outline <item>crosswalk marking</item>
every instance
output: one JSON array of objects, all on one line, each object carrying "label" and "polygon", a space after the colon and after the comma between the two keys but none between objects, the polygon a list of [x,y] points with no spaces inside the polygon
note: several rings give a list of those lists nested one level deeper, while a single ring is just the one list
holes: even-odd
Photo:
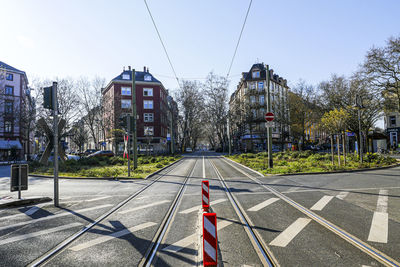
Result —
[{"label": "crosswalk marking", "polygon": [[248,209],[248,211],[258,211],[277,201],[280,199],[278,198],[271,198],[267,200]]},{"label": "crosswalk marking", "polygon": [[132,227],[116,232],[113,233],[106,236],[103,236],[92,240],[70,248],[70,250],[74,251],[78,251],[97,245],[108,241],[112,239],[121,237],[146,228],[156,225],[156,223],[152,222],[148,222]]},{"label": "crosswalk marking", "polygon": [[374,212],[370,230],[368,238],[368,241],[383,243],[387,243],[388,239],[388,215],[387,211],[388,199],[388,190],[383,190],[383,189],[379,191],[379,196],[377,202],[377,207],[375,212]]},{"label": "crosswalk marking", "polygon": [[[186,214],[199,210],[203,206],[199,205],[194,207],[178,212],[182,214]],[[225,201],[228,199],[219,199],[217,200],[211,201],[211,203],[209,204],[214,205]]]},{"label": "crosswalk marking", "polygon": [[337,198],[343,200],[345,199],[343,198],[346,198],[349,193],[348,191],[343,191],[339,193],[336,197]]},{"label": "crosswalk marking", "polygon": [[[163,249],[163,251],[176,252],[177,252],[190,245],[196,242],[196,234],[193,234],[176,242]],[[224,221],[218,221],[217,226],[217,231],[221,230],[226,227],[232,224],[232,222],[223,220]]]},{"label": "crosswalk marking", "polygon": [[290,242],[301,230],[307,226],[307,224],[312,220],[308,218],[299,218],[282,232],[273,240],[269,244],[273,246],[286,247]]},{"label": "crosswalk marking", "polygon": [[160,201],[156,202],[141,206],[126,210],[124,210],[117,213],[121,214],[124,214],[135,211],[146,208],[162,204],[170,201],[166,200],[162,200],[164,201]]},{"label": "crosswalk marking", "polygon": [[42,235],[60,231],[71,228],[76,227],[81,225],[83,224],[79,223],[75,222],[77,223],[73,223],[65,225],[36,232],[26,234],[13,237],[2,240],[0,240],[0,245],[4,245],[10,243],[27,239],[35,237]]},{"label": "crosswalk marking", "polygon": [[82,209],[74,211],[69,212],[65,212],[53,215],[50,215],[46,217],[40,218],[22,222],[0,227],[0,230],[4,230],[6,229],[13,228],[29,224],[52,219],[62,217],[64,216],[75,215],[82,212],[88,211],[105,208],[106,207],[113,206],[110,204],[106,204],[100,206]]},{"label": "crosswalk marking", "polygon": [[333,198],[333,196],[323,196],[318,202],[313,205],[310,209],[313,210],[321,211]]}]

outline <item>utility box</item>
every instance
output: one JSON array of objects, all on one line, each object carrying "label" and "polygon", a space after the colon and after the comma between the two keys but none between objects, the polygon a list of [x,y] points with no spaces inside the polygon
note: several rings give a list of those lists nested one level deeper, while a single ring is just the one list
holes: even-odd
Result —
[{"label": "utility box", "polygon": [[16,191],[27,190],[28,188],[28,165],[26,164],[12,164],[11,167],[10,188],[10,192]]}]

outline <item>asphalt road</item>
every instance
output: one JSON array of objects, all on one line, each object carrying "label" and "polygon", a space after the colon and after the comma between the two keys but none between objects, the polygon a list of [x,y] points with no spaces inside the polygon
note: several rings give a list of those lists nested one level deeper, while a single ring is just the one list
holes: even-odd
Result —
[{"label": "asphalt road", "polygon": [[[138,266],[148,253],[171,205],[186,178],[189,177],[179,202],[152,261],[153,266],[193,266],[202,264],[201,241],[202,224],[201,197],[201,181],[205,179],[210,181],[211,212],[217,213],[218,235],[218,256],[220,266],[262,266],[265,261],[235,210],[219,177],[223,177],[230,191],[249,220],[253,230],[280,266],[382,266],[382,263],[325,227],[293,205],[295,203],[323,218],[377,251],[396,261],[400,262],[400,168],[339,174],[263,177],[227,160],[208,154],[193,154],[148,180],[117,181],[111,180],[60,180],[61,208],[56,208],[50,203],[0,210],[0,266],[27,266],[85,227],[126,199],[145,187],[150,186],[79,237],[46,262],[46,266]],[[23,196],[52,196],[53,184],[51,179],[30,177],[28,191],[23,191]],[[6,168],[0,169],[0,196],[11,196]],[[279,197],[279,192],[292,200],[292,204]],[[276,190],[278,194],[273,194],[269,188]]]}]

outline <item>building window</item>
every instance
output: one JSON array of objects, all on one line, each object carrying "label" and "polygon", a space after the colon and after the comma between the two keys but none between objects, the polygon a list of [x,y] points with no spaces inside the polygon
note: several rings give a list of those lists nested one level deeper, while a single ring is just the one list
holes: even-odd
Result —
[{"label": "building window", "polygon": [[396,126],[396,116],[391,116],[389,117],[390,125],[391,126]]},{"label": "building window", "polygon": [[131,88],[129,87],[121,87],[121,95],[125,95],[130,96],[131,94]]},{"label": "building window", "polygon": [[145,81],[151,81],[152,80],[151,75],[145,75],[144,78]]},{"label": "building window", "polygon": [[153,109],[153,100],[144,100],[144,109]]},{"label": "building window", "polygon": [[154,127],[152,126],[144,126],[144,136],[153,136],[154,134]]},{"label": "building window", "polygon": [[249,83],[249,88],[252,89],[256,89],[256,83]]},{"label": "building window", "polygon": [[264,89],[264,82],[259,82],[258,84],[258,88],[259,90]]},{"label": "building window", "polygon": [[4,132],[9,133],[13,132],[12,131],[12,123],[9,121],[5,121],[4,124]]},{"label": "building window", "polygon": [[253,118],[256,118],[257,117],[257,113],[256,109],[253,109],[251,110]]},{"label": "building window", "polygon": [[8,95],[13,95],[13,87],[11,86],[5,86],[5,94]]},{"label": "building window", "polygon": [[123,80],[130,80],[130,75],[128,74],[123,74],[122,77]]},{"label": "building window", "polygon": [[259,98],[259,102],[262,106],[264,104],[265,100],[265,96],[264,95],[260,95]]},{"label": "building window", "polygon": [[13,74],[9,73],[7,73],[6,76],[6,80],[13,81]]},{"label": "building window", "polygon": [[143,91],[143,96],[153,96],[153,88],[144,88]]},{"label": "building window", "polygon": [[144,122],[153,122],[154,120],[154,114],[152,113],[144,113]]},{"label": "building window", "polygon": [[253,71],[252,74],[252,78],[259,78],[260,76],[260,71]]},{"label": "building window", "polygon": [[130,108],[131,108],[131,100],[129,99],[122,99],[121,102],[121,108],[125,109]]},{"label": "building window", "polygon": [[13,112],[13,102],[11,101],[6,101],[5,104],[5,114],[12,114]]},{"label": "building window", "polygon": [[256,103],[256,99],[254,95],[253,95],[251,96],[250,97],[250,101],[252,104]]}]

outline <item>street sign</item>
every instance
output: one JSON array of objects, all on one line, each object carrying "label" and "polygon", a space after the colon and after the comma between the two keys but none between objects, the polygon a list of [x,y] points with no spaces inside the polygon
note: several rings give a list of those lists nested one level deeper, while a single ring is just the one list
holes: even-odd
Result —
[{"label": "street sign", "polygon": [[28,165],[26,164],[15,164],[11,165],[11,173],[10,190],[11,192],[16,191],[18,191],[18,198],[21,199],[21,190],[27,190],[28,188]]},{"label": "street sign", "polygon": [[274,119],[274,114],[271,112],[269,112],[265,114],[265,120],[268,121],[273,121]]}]

